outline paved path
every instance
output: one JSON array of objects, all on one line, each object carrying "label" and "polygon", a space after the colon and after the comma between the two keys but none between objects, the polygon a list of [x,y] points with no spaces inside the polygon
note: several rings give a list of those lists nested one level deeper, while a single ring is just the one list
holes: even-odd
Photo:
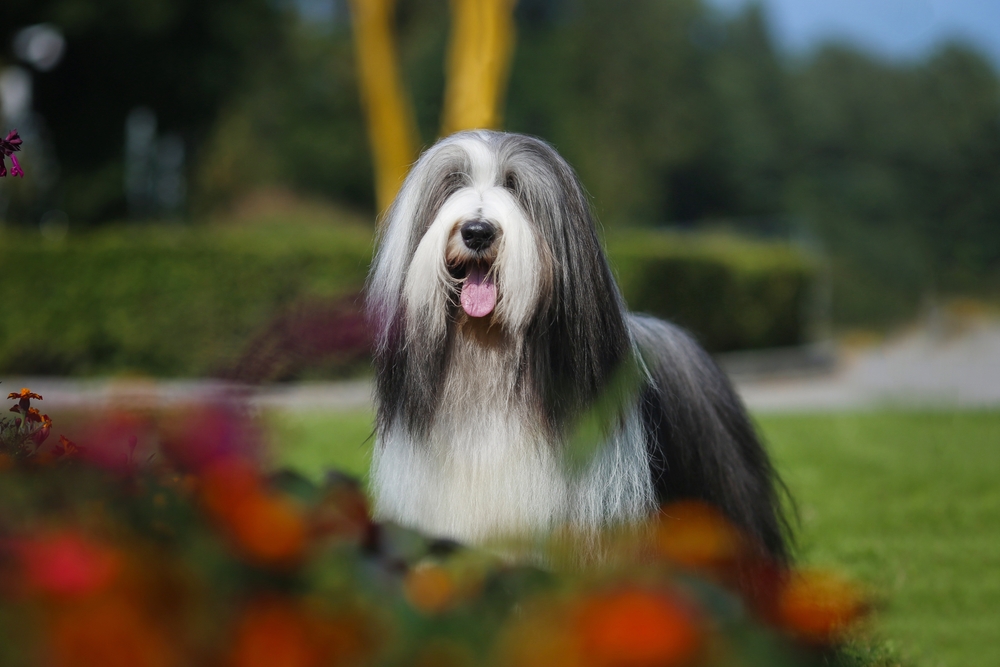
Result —
[{"label": "paved path", "polygon": [[[750,408],[758,412],[852,410],[891,406],[928,407],[977,407],[1000,406],[1000,321],[978,321],[948,332],[938,327],[926,327],[893,338],[880,345],[859,351],[840,351],[836,367],[810,377],[736,379],[737,388]],[[370,406],[372,388],[368,379],[329,383],[308,383],[255,388],[210,381],[157,381],[126,379],[80,380],[50,378],[4,378],[0,391],[15,391],[24,385],[45,396],[44,408],[95,408],[112,403],[134,407],[142,407],[194,401],[218,392],[243,396],[257,407],[291,410],[360,410]]]},{"label": "paved path", "polygon": [[979,321],[967,324],[958,330],[944,331],[937,327],[925,327],[893,338],[876,347],[852,352],[841,351],[839,363],[832,373],[816,377],[782,380],[778,379],[737,382],[738,389],[750,408],[759,412],[867,409],[889,406],[906,407],[981,407],[1000,406],[1000,322]]}]

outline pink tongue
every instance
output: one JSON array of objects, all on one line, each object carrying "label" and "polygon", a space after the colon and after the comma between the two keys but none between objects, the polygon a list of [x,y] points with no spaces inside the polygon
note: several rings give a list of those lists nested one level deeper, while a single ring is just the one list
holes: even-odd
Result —
[{"label": "pink tongue", "polygon": [[485,272],[479,266],[471,269],[462,287],[460,299],[464,311],[471,317],[484,317],[492,312],[496,303],[496,287],[492,279],[487,277]]}]

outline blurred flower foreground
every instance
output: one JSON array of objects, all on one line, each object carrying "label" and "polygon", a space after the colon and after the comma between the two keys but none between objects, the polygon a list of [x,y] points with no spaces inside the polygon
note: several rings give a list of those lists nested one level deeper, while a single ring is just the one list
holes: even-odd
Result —
[{"label": "blurred flower foreground", "polygon": [[[13,415],[0,421],[0,665],[167,667],[178,665],[308,667],[334,665],[674,666],[851,664],[842,646],[866,612],[866,599],[848,582],[824,573],[788,571],[764,560],[712,507],[690,502],[667,507],[658,521],[639,530],[586,539],[562,535],[543,544],[504,545],[491,552],[473,550],[370,520],[365,495],[356,481],[332,472],[320,486],[290,472],[267,473],[262,431],[236,400],[200,401],[182,409],[100,413],[72,439],[51,437],[52,420],[34,407],[43,398],[26,388],[10,394]],[[534,565],[514,564],[513,549],[529,549]],[[601,552],[600,565],[580,563],[584,550]]]}]

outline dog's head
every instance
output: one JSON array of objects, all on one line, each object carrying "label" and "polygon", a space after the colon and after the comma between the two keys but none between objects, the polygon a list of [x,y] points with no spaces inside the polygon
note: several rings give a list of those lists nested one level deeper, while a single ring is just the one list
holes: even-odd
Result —
[{"label": "dog's head", "polygon": [[573,403],[573,395],[597,386],[628,345],[622,303],[601,248],[587,198],[573,170],[549,144],[529,136],[473,130],[448,137],[425,152],[412,169],[381,226],[379,247],[368,284],[368,309],[375,336],[381,403],[391,399],[381,377],[398,371],[410,375],[392,384],[406,395],[405,385],[417,383],[421,392],[431,395],[444,366],[448,338],[470,327],[495,329],[524,352],[518,362],[543,394],[563,393],[551,401]]}]

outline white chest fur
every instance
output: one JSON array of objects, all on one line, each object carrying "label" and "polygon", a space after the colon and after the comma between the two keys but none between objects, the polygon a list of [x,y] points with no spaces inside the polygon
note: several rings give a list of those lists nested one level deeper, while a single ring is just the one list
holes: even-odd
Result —
[{"label": "white chest fur", "polygon": [[645,441],[637,409],[630,410],[595,453],[593,460],[581,473],[571,474],[562,459],[563,444],[547,442],[529,401],[515,389],[514,369],[509,350],[491,349],[459,342],[454,350],[436,416],[426,437],[418,439],[399,423],[379,436],[371,473],[376,517],[473,545],[506,536],[545,532],[566,523],[586,528],[643,517],[653,506],[653,492],[645,451]]}]

